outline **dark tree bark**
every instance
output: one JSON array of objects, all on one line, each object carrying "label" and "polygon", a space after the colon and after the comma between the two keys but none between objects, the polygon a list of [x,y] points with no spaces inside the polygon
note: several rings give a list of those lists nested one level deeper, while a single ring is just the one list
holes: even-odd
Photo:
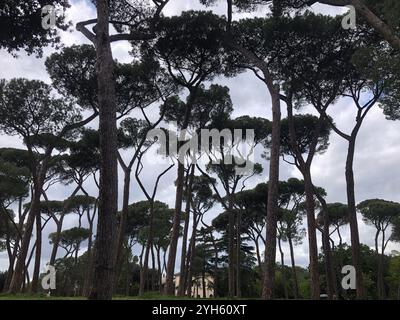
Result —
[{"label": "dark tree bark", "polygon": [[272,111],[273,115],[272,128],[270,163],[269,175],[268,192],[266,227],[265,271],[264,272],[262,299],[272,299],[273,297],[275,282],[275,271],[276,249],[277,224],[278,208],[278,195],[279,173],[280,143],[281,119],[281,113],[279,91],[279,86],[273,86],[271,80],[269,87],[272,100]]},{"label": "dark tree bark", "polygon": [[42,227],[41,214],[39,211],[39,215],[36,218],[36,238],[35,259],[34,269],[33,273],[31,287],[31,292],[33,293],[37,293],[38,291],[38,286],[40,270],[41,255],[42,243]]},{"label": "dark tree bark", "polygon": [[238,210],[237,213],[236,234],[236,295],[239,299],[241,296],[241,261],[240,257],[241,251],[241,210]]},{"label": "dark tree bark", "polygon": [[235,296],[235,217],[233,209],[233,196],[227,189],[229,202],[228,205],[228,296],[232,298]]},{"label": "dark tree bark", "polygon": [[330,224],[328,212],[328,208],[325,200],[318,192],[314,186],[314,191],[316,196],[322,207],[323,219],[323,224],[322,237],[323,247],[325,259],[325,272],[326,276],[327,286],[328,295],[329,299],[334,299],[333,295],[338,296],[339,292],[337,285],[335,270],[334,261],[332,254],[332,249],[330,243],[331,243],[329,226]]},{"label": "dark tree bark", "polygon": [[194,176],[195,170],[195,165],[192,164],[191,167],[188,179],[186,186],[186,200],[185,217],[185,221],[182,242],[181,260],[180,273],[180,279],[183,279],[179,282],[178,293],[179,296],[184,296],[185,292],[185,283],[187,267],[186,264],[186,259],[187,243],[190,215],[191,193]]},{"label": "dark tree bark", "polygon": [[44,163],[37,178],[35,179],[34,184],[34,189],[30,208],[26,223],[26,227],[22,237],[20,250],[17,259],[12,279],[10,284],[9,293],[14,294],[19,293],[24,282],[25,265],[25,261],[28,253],[30,241],[31,236],[35,219],[40,212],[40,197],[42,192],[42,188],[46,170],[45,168],[47,164]]},{"label": "dark tree bark", "polygon": [[97,58],[96,67],[97,71],[98,87],[99,123],[101,156],[100,173],[99,212],[98,217],[95,258],[93,274],[93,282],[91,292],[88,298],[106,300],[112,298],[115,271],[114,258],[116,246],[116,220],[118,193],[117,152],[116,102],[115,92],[114,69],[114,63],[111,50],[109,32],[109,3],[105,0],[97,0],[97,7],[96,46]]},{"label": "dark tree bark", "polygon": [[298,285],[297,272],[296,268],[295,261],[293,246],[293,242],[291,237],[288,237],[289,248],[290,250],[291,264],[292,268],[293,286],[293,290],[294,298],[297,299],[298,299],[299,294]]},{"label": "dark tree bark", "polygon": [[346,187],[348,203],[349,215],[349,219],[351,238],[351,245],[353,265],[356,271],[356,284],[357,298],[361,299],[365,296],[363,278],[362,270],[361,265],[360,248],[360,244],[358,228],[357,213],[356,208],[354,174],[353,168],[355,148],[356,136],[352,134],[352,136],[349,142],[346,164],[345,174],[346,178]]},{"label": "dark tree bark", "polygon": [[283,283],[285,299],[287,300],[289,299],[287,286],[285,270],[284,255],[284,253],[281,246],[281,238],[279,234],[278,236],[278,247],[280,252],[281,262],[282,284]]},{"label": "dark tree bark", "polygon": [[144,260],[143,265],[140,271],[139,295],[143,295],[148,272],[148,268],[150,252],[152,245],[153,238],[154,218],[154,205],[153,201],[151,201],[150,206],[149,227],[149,231],[146,243],[145,249]]},{"label": "dark tree bark", "polygon": [[[178,163],[177,182],[176,191],[175,210],[172,229],[171,239],[169,247],[167,267],[166,275],[165,294],[168,295],[175,295],[174,280],[174,274],[178,241],[179,237],[179,230],[181,222],[181,216],[183,195],[184,175],[184,160],[182,155],[182,157],[178,155]],[[190,92],[188,101],[186,105],[184,117],[181,130],[187,129],[189,122],[192,107],[196,97],[198,87],[193,87],[189,89]],[[182,130],[180,136],[180,141],[184,141],[183,140]],[[180,149],[180,145],[178,149]]]},{"label": "dark tree bark", "polygon": [[311,298],[317,301],[320,297],[319,281],[318,262],[318,251],[316,233],[315,209],[314,194],[314,188],[312,183],[311,176],[309,170],[303,172],[305,188],[306,197],[307,217],[308,233],[309,247],[310,265],[311,287]]}]

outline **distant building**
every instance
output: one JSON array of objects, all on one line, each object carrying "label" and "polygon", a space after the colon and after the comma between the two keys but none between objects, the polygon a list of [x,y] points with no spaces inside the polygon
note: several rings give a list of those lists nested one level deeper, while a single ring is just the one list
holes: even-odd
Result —
[{"label": "distant building", "polygon": [[[204,278],[205,290],[203,290],[203,277],[201,276],[193,277],[192,280],[191,296],[195,298],[210,298],[214,297],[214,280],[212,276],[208,274],[206,274]],[[178,290],[179,284],[181,280],[181,277],[179,273],[178,273],[174,275],[175,296],[176,295],[178,294]],[[164,285],[166,281],[166,276],[167,275],[163,274],[162,279],[162,285]]]}]

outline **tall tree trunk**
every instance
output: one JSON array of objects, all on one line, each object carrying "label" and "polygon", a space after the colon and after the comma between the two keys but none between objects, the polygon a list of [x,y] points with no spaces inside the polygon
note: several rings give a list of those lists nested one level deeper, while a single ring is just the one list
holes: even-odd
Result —
[{"label": "tall tree trunk", "polygon": [[273,297],[275,281],[275,270],[276,248],[277,223],[278,209],[278,195],[279,173],[280,143],[281,119],[281,113],[279,91],[280,91],[279,86],[274,86],[274,89],[270,88],[270,90],[272,101],[272,112],[273,116],[271,146],[270,163],[269,174],[268,193],[266,231],[265,265],[262,296],[263,299],[272,299]]},{"label": "tall tree trunk", "polygon": [[323,220],[323,227],[322,238],[325,260],[325,270],[327,286],[328,295],[329,299],[333,299],[333,295],[338,296],[338,289],[337,285],[334,265],[330,243],[330,233],[329,226],[330,224],[328,212],[328,208],[325,199],[314,189],[316,196],[321,204],[322,208]]},{"label": "tall tree trunk", "polygon": [[319,279],[318,262],[318,250],[316,232],[315,210],[314,193],[314,188],[312,183],[310,169],[306,168],[303,172],[306,198],[307,218],[308,234],[309,250],[310,270],[311,292],[311,298],[317,301],[320,297]]},{"label": "tall tree trunk", "polygon": [[33,274],[31,286],[31,292],[33,293],[37,293],[38,291],[38,286],[40,270],[41,255],[42,243],[42,231],[41,214],[39,210],[39,214],[36,218],[36,242],[35,257],[35,261]]},{"label": "tall tree trunk", "polygon": [[229,201],[228,206],[228,296],[232,298],[235,296],[235,217],[233,209],[233,194],[228,194]]},{"label": "tall tree trunk", "polygon": [[190,240],[190,246],[188,254],[188,260],[187,267],[188,265],[187,276],[185,281],[185,285],[187,288],[187,293],[190,298],[192,289],[193,267],[193,263],[195,255],[196,240],[197,222],[197,215],[195,211],[193,212],[192,233]]},{"label": "tall tree trunk", "polygon": [[207,298],[206,289],[206,277],[205,266],[206,262],[205,260],[205,256],[204,247],[203,249],[203,258],[202,275],[202,299]]},{"label": "tall tree trunk", "polygon": [[125,233],[128,214],[129,208],[129,198],[131,170],[127,168],[124,172],[124,181],[123,200],[123,204],[121,218],[118,227],[118,231],[117,246],[115,258],[115,269],[116,273],[115,280],[117,283],[119,275],[121,271],[122,265],[121,261],[122,257],[123,246],[125,238]]},{"label": "tall tree trunk", "polygon": [[95,213],[97,209],[95,204],[93,219],[92,221],[88,216],[89,224],[89,236],[88,240],[87,259],[86,274],[84,282],[83,295],[83,296],[88,297],[90,293],[91,289],[90,287],[93,281],[93,275],[91,271],[93,270],[94,261],[93,246],[93,222]]},{"label": "tall tree trunk", "polygon": [[190,217],[190,213],[191,193],[195,170],[195,165],[192,163],[187,184],[186,185],[186,199],[185,218],[185,222],[182,241],[181,261],[180,272],[180,277],[181,281],[179,282],[178,293],[179,296],[184,296],[185,292],[185,283],[184,279],[186,278],[186,260],[187,242],[189,225]]},{"label": "tall tree trunk", "polygon": [[355,148],[356,138],[356,132],[359,130],[354,130],[349,142],[346,164],[345,174],[346,178],[346,184],[348,204],[349,216],[349,220],[351,236],[352,262],[356,272],[356,294],[358,299],[363,299],[365,294],[364,291],[363,275],[362,273],[360,251],[360,244],[358,226],[356,206],[355,193],[355,188],[353,167],[354,159]]},{"label": "tall tree trunk", "polygon": [[294,298],[297,299],[298,299],[299,293],[298,285],[297,272],[295,262],[294,251],[293,246],[293,242],[291,237],[288,237],[288,240],[290,252],[291,262],[292,270],[293,284]]},{"label": "tall tree trunk", "polygon": [[237,212],[236,234],[236,285],[236,294],[239,299],[241,296],[241,261],[240,257],[241,251],[241,213],[239,209]]},{"label": "tall tree trunk", "polygon": [[385,287],[384,280],[384,266],[385,238],[385,230],[386,229],[382,228],[381,251],[381,254],[379,255],[378,266],[378,278],[379,286],[378,284],[379,294],[379,298],[381,299],[385,299],[386,297]]},{"label": "tall tree trunk", "polygon": [[161,259],[160,250],[161,250],[159,246],[156,247],[157,256],[157,260],[158,276],[158,283],[159,291],[162,295],[162,270]]},{"label": "tall tree trunk", "polygon": [[284,291],[285,299],[287,300],[289,299],[287,285],[286,281],[285,268],[284,257],[284,253],[281,246],[281,238],[282,237],[278,236],[278,247],[280,252],[281,260],[281,266],[282,280]]},{"label": "tall tree trunk", "polygon": [[156,281],[155,272],[155,260],[154,247],[152,244],[151,249],[152,265],[151,283],[151,290],[154,291],[155,291],[155,279]]},{"label": "tall tree trunk", "polygon": [[[167,267],[166,275],[165,294],[168,295],[175,295],[174,279],[175,265],[176,259],[177,247],[179,236],[179,232],[181,221],[181,215],[183,195],[184,173],[184,155],[180,155],[178,151],[178,160],[177,184],[176,189],[175,210],[174,214],[171,238],[169,248]],[[189,122],[192,107],[196,97],[197,91],[197,87],[195,87],[190,89],[190,92],[187,104],[186,103],[185,113],[181,130],[179,146],[178,150],[179,152],[181,143],[184,139],[183,130],[187,129]]]},{"label": "tall tree trunk", "polygon": [[153,237],[154,219],[154,201],[150,199],[150,210],[149,225],[149,229],[146,244],[144,256],[144,260],[143,265],[140,271],[139,296],[144,294],[145,286],[148,275],[148,269],[150,250],[152,246]]},{"label": "tall tree trunk", "polygon": [[42,168],[41,173],[37,179],[34,184],[34,193],[31,204],[30,209],[26,223],[24,232],[22,238],[20,250],[17,259],[15,268],[12,279],[10,284],[9,293],[14,294],[19,293],[24,282],[24,275],[25,263],[29,248],[30,240],[32,233],[34,223],[37,216],[40,212],[40,199],[42,191],[42,187],[45,173],[44,172],[44,168]]},{"label": "tall tree trunk", "polygon": [[95,257],[92,288],[89,298],[94,299],[108,300],[112,298],[115,271],[114,258],[116,246],[116,220],[118,193],[117,146],[116,107],[114,71],[114,63],[111,50],[109,35],[109,2],[106,0],[97,0],[96,52],[97,56],[96,66],[98,86],[99,124],[101,157],[100,170],[99,207],[97,230]]}]

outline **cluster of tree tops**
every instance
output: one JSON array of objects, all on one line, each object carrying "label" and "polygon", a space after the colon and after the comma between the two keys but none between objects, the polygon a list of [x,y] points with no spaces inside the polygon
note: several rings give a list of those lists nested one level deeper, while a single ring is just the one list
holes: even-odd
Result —
[{"label": "cluster of tree tops", "polygon": [[[302,231],[290,240],[286,233],[287,219],[301,219],[297,208],[294,217],[288,208],[296,202],[292,192],[289,200],[283,199],[279,174],[280,159],[297,167],[303,177],[301,211],[306,217],[309,254],[309,298],[320,298],[323,274],[329,299],[338,294],[337,269],[345,259],[340,260],[338,250],[351,254],[351,263],[356,269],[357,283],[356,298],[366,298],[369,278],[364,262],[365,248],[360,245],[357,211],[376,226],[377,294],[382,298],[388,294],[388,276],[384,251],[388,241],[398,239],[398,204],[382,200],[372,200],[356,205],[353,165],[357,136],[364,121],[372,108],[379,105],[390,120],[399,119],[399,17],[398,3],[394,1],[329,0],[323,1],[288,0],[280,1],[227,0],[227,16],[219,16],[209,11],[187,11],[178,16],[166,17],[162,13],[169,0],[139,2],[96,0],[97,18],[78,23],[77,27],[94,45],[77,45],[60,50],[46,59],[46,66],[52,84],[34,80],[20,79],[0,80],[0,130],[4,135],[20,137],[27,150],[1,149],[1,212],[0,219],[10,263],[5,287],[8,292],[17,293],[26,288],[29,262],[35,254],[34,272],[29,287],[34,292],[38,290],[41,250],[41,232],[47,221],[54,220],[58,230],[49,237],[54,247],[50,263],[55,263],[59,247],[65,248],[66,256],[60,262],[65,270],[63,279],[66,286],[80,281],[68,281],[68,273],[86,259],[86,266],[79,273],[85,281],[69,290],[79,290],[92,299],[110,299],[117,288],[123,273],[126,277],[125,286],[129,289],[135,262],[126,248],[142,242],[138,292],[157,287],[161,271],[161,252],[165,257],[166,283],[162,293],[175,294],[174,277],[178,240],[182,234],[181,273],[188,279],[197,272],[205,272],[211,240],[212,264],[216,277],[216,292],[223,288],[224,276],[218,277],[219,268],[227,267],[226,292],[229,297],[245,293],[243,268],[254,264],[249,243],[252,215],[260,216],[264,230],[252,235],[265,246],[264,260],[257,254],[261,297],[267,299],[277,296],[279,271],[285,294],[299,297],[300,281],[293,266],[290,281],[284,266],[277,268],[276,260],[281,241],[296,242]],[[180,148],[176,154],[169,153],[172,164],[161,169],[150,187],[142,183],[140,176],[146,164],[142,158],[158,141],[146,139],[148,131],[170,121],[177,121],[182,141],[184,129],[225,128],[232,130],[242,128],[255,130],[254,148],[265,148],[269,162],[269,183],[263,186],[262,201],[247,203],[246,195],[254,196],[245,183],[250,177],[261,173],[262,166],[256,163],[250,176],[235,175],[234,164],[210,164],[204,167],[184,159],[216,155],[223,158],[227,151],[238,147],[238,140],[214,144],[206,155]],[[326,193],[312,183],[311,166],[315,156],[327,150],[331,130],[348,143],[345,172],[347,203],[345,216],[350,226],[351,246],[335,245],[331,240],[332,206],[325,201]],[[69,6],[65,0],[6,1],[0,7],[1,25],[10,33],[0,39],[0,46],[14,55],[20,49],[41,55],[43,46],[60,42],[56,30],[47,31],[39,28],[40,8],[48,3],[64,10]],[[233,109],[228,88],[211,83],[217,76],[233,77],[248,70],[253,71],[271,97],[272,120],[247,116],[231,119]],[[171,210],[163,204],[165,234],[159,238],[157,190],[160,180],[174,166],[177,170],[175,207]],[[341,26],[342,17],[316,15],[304,9],[317,2],[341,6],[352,4],[360,16],[356,30],[344,30]],[[132,170],[141,192],[146,196],[147,225],[130,237],[131,210],[139,204],[129,205]],[[337,100],[344,98],[355,110],[354,126],[349,133],[342,131],[328,114]],[[113,60],[111,43],[126,40],[132,44],[132,63],[122,64]],[[75,186],[72,194],[62,203],[49,200],[46,194],[49,189],[61,183]],[[86,216],[90,227],[63,230],[63,216],[72,212]],[[272,12],[264,17],[233,20],[233,10],[254,11],[265,5],[271,6]],[[202,220],[203,214],[213,206],[216,200],[225,210],[209,227]],[[122,212],[118,212],[118,163],[124,172]],[[99,193],[92,199],[84,187],[89,178],[97,184]],[[178,293],[187,295],[191,287],[188,280],[181,282]],[[317,230],[322,234],[323,256],[318,257]],[[79,258],[80,243],[88,238],[88,252]],[[87,128],[97,117],[100,123],[98,132]],[[319,116],[295,112],[306,106]],[[56,26],[66,29],[68,25],[60,15]],[[282,102],[286,105],[287,118],[281,120]],[[141,120],[130,117],[134,109],[142,114]],[[97,225],[95,239],[92,228],[97,211]],[[218,1],[200,0],[206,7]],[[264,209],[252,209],[256,203],[263,203]],[[35,244],[30,243],[34,227],[36,231]],[[159,117],[154,117],[154,108],[159,106]],[[110,36],[110,24],[118,31]],[[17,214],[9,209],[17,203]],[[386,232],[389,227],[394,229],[390,237]],[[149,273],[150,254],[153,267]],[[202,188],[195,190],[199,179]],[[190,224],[193,229],[188,243]]]}]

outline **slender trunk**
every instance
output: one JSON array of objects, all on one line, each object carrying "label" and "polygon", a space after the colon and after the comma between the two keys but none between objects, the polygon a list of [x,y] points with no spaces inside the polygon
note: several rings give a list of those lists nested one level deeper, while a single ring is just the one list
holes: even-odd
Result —
[{"label": "slender trunk", "polygon": [[[165,295],[175,295],[174,280],[175,265],[176,259],[177,247],[179,236],[179,232],[181,221],[181,215],[183,195],[184,173],[184,155],[180,155],[178,151],[178,161],[177,184],[176,189],[175,210],[174,214],[171,238],[169,248],[166,277]],[[180,144],[184,139],[183,131],[188,127],[192,107],[195,99],[197,91],[197,87],[190,89],[189,99],[186,105],[184,117],[179,140]]]},{"label": "slender trunk", "polygon": [[154,221],[154,201],[150,199],[150,209],[149,226],[149,230],[148,232],[146,244],[144,258],[144,262],[142,267],[140,271],[139,295],[143,295],[148,274],[148,269],[150,250],[152,246],[153,235]]},{"label": "slender trunk", "polygon": [[380,289],[379,298],[381,299],[385,299],[386,297],[384,279],[384,261],[385,241],[385,230],[386,229],[382,228],[381,251],[381,254],[379,255],[378,268],[378,276],[379,284],[378,288]]},{"label": "slender trunk", "polygon": [[309,250],[310,270],[311,292],[311,298],[317,301],[320,297],[319,279],[318,262],[318,250],[316,232],[315,211],[314,192],[314,188],[312,183],[311,176],[309,168],[306,168],[303,172],[305,189],[306,199],[307,218],[308,234]]},{"label": "slender trunk", "polygon": [[190,217],[190,213],[191,193],[194,176],[195,170],[195,165],[192,164],[190,174],[188,181],[186,185],[186,199],[185,218],[185,222],[182,241],[181,261],[180,272],[180,276],[182,280],[179,282],[178,293],[179,296],[184,296],[185,292],[185,281],[183,281],[186,277],[185,273],[187,269],[185,263],[186,259],[187,243],[189,225]]},{"label": "slender trunk", "polygon": [[155,260],[154,247],[152,244],[151,249],[152,265],[151,283],[151,290],[154,291],[155,291]]},{"label": "slender trunk", "polygon": [[[87,257],[86,274],[84,282],[83,296],[87,297],[90,293],[90,288],[93,281],[93,275],[91,271],[93,270],[94,256],[92,247],[93,245],[93,225],[94,215],[92,220],[89,219],[89,235],[88,242]],[[96,211],[96,207],[95,207],[94,211],[95,213]]]},{"label": "slender trunk", "polygon": [[235,296],[235,218],[233,208],[233,194],[228,194],[229,201],[228,208],[228,296],[232,298]]},{"label": "slender trunk", "polygon": [[278,203],[279,166],[280,148],[281,111],[280,108],[279,86],[275,86],[275,88],[270,90],[272,101],[272,112],[273,116],[271,145],[270,162],[269,174],[268,193],[266,232],[265,265],[262,296],[263,299],[272,299],[274,294],[275,276],[276,243],[277,227]]},{"label": "slender trunk", "polygon": [[33,274],[31,286],[31,292],[33,293],[37,293],[38,291],[38,286],[40,270],[41,251],[42,247],[42,229],[41,218],[41,214],[39,211],[39,215],[36,218],[36,242],[35,257],[35,261]]},{"label": "slender trunk", "polygon": [[322,207],[323,219],[323,227],[322,238],[325,260],[325,270],[327,286],[328,296],[329,299],[333,299],[334,295],[338,296],[338,290],[336,280],[335,272],[330,244],[330,233],[329,226],[330,224],[327,205],[325,199],[316,191],[316,195]]},{"label": "slender trunk", "polygon": [[362,273],[360,251],[360,242],[359,237],[357,216],[355,194],[355,188],[353,166],[355,149],[356,135],[352,134],[349,143],[347,156],[345,173],[346,179],[347,194],[349,215],[349,220],[351,236],[352,262],[356,272],[356,294],[358,299],[363,299],[365,294],[364,291],[363,275]]},{"label": "slender trunk", "polygon": [[241,251],[241,213],[239,209],[237,213],[236,235],[236,240],[237,238],[236,245],[236,294],[239,299],[241,296],[241,261],[240,257]]},{"label": "slender trunk", "polygon": [[255,242],[256,253],[258,265],[261,269],[261,272],[262,270],[262,268],[261,268],[262,264],[261,258],[259,245],[258,241],[258,237],[256,240],[255,238],[254,244]]},{"label": "slender trunk", "polygon": [[282,237],[278,236],[278,247],[280,252],[281,260],[281,264],[282,282],[284,290],[285,299],[287,300],[289,299],[287,287],[286,281],[285,268],[284,257],[284,253],[281,246],[281,238]]},{"label": "slender trunk", "polygon": [[126,266],[125,283],[125,296],[129,296],[130,294],[130,272],[129,259],[129,255],[127,251],[126,258]]},{"label": "slender trunk", "polygon": [[105,0],[97,0],[96,50],[97,54],[96,68],[97,73],[98,91],[100,147],[101,154],[100,165],[99,211],[98,218],[95,257],[92,288],[89,299],[109,300],[112,298],[115,270],[114,260],[116,245],[116,220],[118,193],[117,140],[116,113],[115,83],[114,78],[114,61],[112,55],[109,36],[109,3]]},{"label": "slender trunk", "polygon": [[161,261],[160,248],[158,245],[156,248],[157,255],[157,259],[158,275],[158,283],[159,291],[162,295],[162,268]]},{"label": "slender trunk", "polygon": [[115,260],[115,265],[116,275],[115,279],[117,280],[121,270],[122,263],[120,263],[122,258],[123,245],[125,238],[125,233],[128,214],[129,208],[129,202],[130,184],[131,170],[127,168],[124,173],[124,181],[123,200],[123,204],[121,217],[118,228],[118,233],[117,246]]},{"label": "slender trunk", "polygon": [[214,259],[215,259],[214,264],[214,276],[213,287],[214,293],[213,291],[214,297],[218,297],[218,250],[215,246]]},{"label": "slender trunk", "polygon": [[188,269],[185,286],[187,287],[188,296],[190,297],[191,295],[192,286],[193,270],[193,263],[195,255],[196,240],[197,222],[197,215],[195,211],[194,210],[193,214],[192,233],[190,241],[190,245],[188,261],[187,266],[188,264]]},{"label": "slender trunk", "polygon": [[203,250],[203,259],[202,276],[202,298],[207,298],[206,289],[206,284],[205,277],[206,279],[205,266],[205,262],[206,264],[204,252]]},{"label": "slender trunk", "polygon": [[34,184],[34,193],[31,204],[21,243],[20,251],[17,257],[15,268],[12,279],[10,284],[9,293],[14,294],[19,293],[24,282],[24,275],[25,263],[29,248],[30,240],[32,233],[34,223],[36,218],[40,212],[40,198],[42,191],[42,187],[45,173],[43,172],[46,170],[42,167],[41,173]]},{"label": "slender trunk", "polygon": [[292,271],[293,282],[294,298],[297,299],[298,299],[299,294],[298,285],[297,272],[295,262],[294,252],[292,238],[288,236],[288,240],[290,252],[291,261]]}]

